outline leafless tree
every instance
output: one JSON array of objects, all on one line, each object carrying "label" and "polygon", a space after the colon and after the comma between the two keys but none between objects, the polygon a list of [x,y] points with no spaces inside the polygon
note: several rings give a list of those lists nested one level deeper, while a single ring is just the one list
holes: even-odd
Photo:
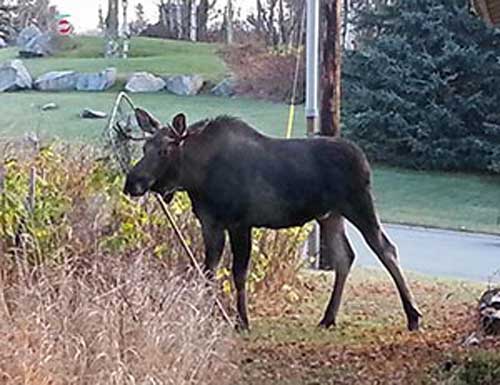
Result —
[{"label": "leafless tree", "polygon": [[[347,19],[351,22],[355,23],[359,16],[364,12],[372,10],[380,10],[381,8],[395,3],[396,0],[346,0],[347,6],[347,13],[348,11]],[[379,26],[373,26],[360,29],[358,28],[353,30],[353,44],[358,45],[369,37],[374,37],[378,36],[382,32]]]},{"label": "leafless tree", "polygon": [[160,20],[154,27],[154,34],[162,37],[178,39],[202,41],[208,40],[208,27],[215,9],[216,0],[161,0],[159,7]]},{"label": "leafless tree", "polygon": [[297,40],[300,29],[303,14],[305,6],[305,2],[300,0],[257,0],[256,7],[256,14],[250,15],[247,20],[249,24],[260,37],[264,40],[267,45],[275,47],[281,46],[285,48],[290,46],[291,43]]},{"label": "leafless tree", "polygon": [[102,6],[99,6],[98,13],[98,23],[97,27],[99,31],[104,32],[105,32],[106,28],[105,23]]},{"label": "leafless tree", "polygon": [[49,30],[55,27],[55,16],[57,13],[57,8],[50,5],[49,0],[0,0],[0,37],[8,40],[14,38],[16,34],[29,25],[35,25],[43,31]]},{"label": "leafless tree", "polygon": [[144,7],[142,3],[137,3],[137,4],[135,8],[135,20],[129,24],[129,28],[131,35],[138,35],[146,28],[148,23],[145,14]]},{"label": "leafless tree", "polygon": [[119,54],[119,0],[108,0],[108,9],[107,16],[105,22],[106,29],[105,34],[106,41],[105,52],[105,57],[117,57]]}]

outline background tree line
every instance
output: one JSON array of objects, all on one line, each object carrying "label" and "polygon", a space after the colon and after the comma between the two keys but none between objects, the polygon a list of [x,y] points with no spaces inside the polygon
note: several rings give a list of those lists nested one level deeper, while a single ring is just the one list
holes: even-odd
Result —
[{"label": "background tree line", "polygon": [[50,0],[0,0],[0,37],[7,41],[14,39],[22,29],[30,25],[34,25],[43,30],[48,30],[53,24],[54,18],[57,13],[56,7],[50,5]]}]

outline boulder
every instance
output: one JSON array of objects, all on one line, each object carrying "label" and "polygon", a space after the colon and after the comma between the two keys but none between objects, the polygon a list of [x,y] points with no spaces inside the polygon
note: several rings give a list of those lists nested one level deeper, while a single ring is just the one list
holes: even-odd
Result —
[{"label": "boulder", "polygon": [[230,97],[235,95],[235,82],[231,79],[227,78],[222,81],[213,88],[212,87],[211,93],[214,95],[224,97]]},{"label": "boulder", "polygon": [[5,40],[1,37],[0,38],[0,49],[7,48],[8,46],[8,45]]},{"label": "boulder", "polygon": [[198,94],[202,88],[204,83],[204,79],[198,75],[184,76],[186,75],[179,75],[177,76],[172,76],[166,79],[166,87],[168,91],[177,95],[184,96],[190,96]]},{"label": "boulder", "polygon": [[37,37],[41,36],[42,34],[41,30],[37,27],[33,25],[25,28],[18,34],[16,41],[16,43],[18,47],[22,47],[26,45],[31,41]]},{"label": "boulder", "polygon": [[164,80],[149,73],[145,72],[141,72],[139,73],[135,73],[128,81],[125,87],[126,91],[133,93],[144,92],[156,92],[160,91],[164,89],[166,84]]},{"label": "boulder", "polygon": [[76,89],[79,91],[102,91],[106,90],[110,88],[115,84],[117,76],[117,72],[116,68],[108,68],[101,72],[97,73],[84,73],[78,74],[76,85]]},{"label": "boulder", "polygon": [[35,84],[35,88],[44,91],[62,91],[75,90],[77,84],[78,78],[78,74],[74,71],[53,71],[45,74],[36,79]]},{"label": "boulder", "polygon": [[104,119],[107,117],[107,113],[100,111],[94,110],[89,108],[85,108],[81,113],[80,115],[82,119]]},{"label": "boulder", "polygon": [[57,104],[53,102],[51,102],[42,106],[41,109],[43,111],[50,111],[55,110],[59,108]]},{"label": "boulder", "polygon": [[43,33],[35,26],[30,26],[23,29],[17,37],[17,45],[19,48],[19,55],[25,58],[49,56],[53,54],[54,50],[54,35],[50,32]]},{"label": "boulder", "polygon": [[500,288],[493,288],[485,292],[481,297],[479,303],[479,312],[481,325],[484,332],[489,335],[500,335]]},{"label": "boulder", "polygon": [[21,89],[28,89],[32,88],[32,78],[30,74],[26,68],[21,60],[14,60],[4,64],[0,66],[0,92],[20,90]]}]

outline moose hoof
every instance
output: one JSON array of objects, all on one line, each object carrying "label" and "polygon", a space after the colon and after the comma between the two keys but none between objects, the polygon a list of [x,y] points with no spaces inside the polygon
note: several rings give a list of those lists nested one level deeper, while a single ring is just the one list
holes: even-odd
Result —
[{"label": "moose hoof", "polygon": [[326,330],[335,327],[335,321],[322,320],[319,324],[318,327],[319,329],[323,329]]},{"label": "moose hoof", "polygon": [[407,327],[409,331],[418,331],[420,328],[420,321],[422,317],[422,316],[419,312],[414,314],[413,314],[408,317],[408,323]]},{"label": "moose hoof", "polygon": [[240,322],[237,322],[235,325],[235,331],[240,334],[248,334],[250,333],[250,329],[248,324],[244,324]]}]

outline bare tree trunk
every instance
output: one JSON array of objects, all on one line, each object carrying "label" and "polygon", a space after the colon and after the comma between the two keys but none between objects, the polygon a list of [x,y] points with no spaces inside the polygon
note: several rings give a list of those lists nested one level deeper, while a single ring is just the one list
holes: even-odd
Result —
[{"label": "bare tree trunk", "polygon": [[226,44],[231,45],[233,42],[233,11],[232,0],[228,0],[227,2],[226,15]]},{"label": "bare tree trunk", "polygon": [[207,41],[207,32],[209,5],[208,0],[201,0],[199,5],[197,9],[197,41]]},{"label": "bare tree trunk", "polygon": [[196,3],[196,0],[192,0],[191,4],[190,5],[190,40],[192,41],[196,41],[197,39],[197,11],[198,7]]},{"label": "bare tree trunk", "polygon": [[176,3],[175,4],[175,8],[176,16],[175,14],[176,20],[176,27],[177,37],[178,39],[182,39],[183,35],[183,19],[182,4]]},{"label": "bare tree trunk", "polygon": [[123,23],[122,32],[122,58],[127,59],[129,54],[130,42],[130,34],[128,22],[128,0],[122,0]]},{"label": "bare tree trunk", "polygon": [[260,0],[257,0],[257,22],[256,29],[258,34],[260,34],[262,32],[263,20],[263,11],[262,4]]},{"label": "bare tree trunk", "polygon": [[[326,19],[326,34],[323,45],[323,62],[322,85],[323,91],[321,105],[321,112],[320,131],[322,135],[331,136],[341,136],[340,116],[341,106],[341,75],[342,41],[341,31],[343,0],[326,0],[323,9]],[[341,234],[345,231],[344,219],[339,218],[329,231],[336,233],[330,238],[335,240],[335,244],[331,245],[336,251],[332,254],[342,253],[343,247]],[[320,268],[333,269],[333,261],[329,260],[323,253],[320,256]],[[321,250],[324,250],[323,243],[327,241],[323,234],[321,241],[322,245]]]},{"label": "bare tree trunk", "polygon": [[118,20],[118,0],[108,0],[108,13],[106,19],[106,32],[105,36],[106,40],[105,55],[107,57],[117,57],[119,49],[118,38],[119,21]]},{"label": "bare tree trunk", "polygon": [[285,18],[283,0],[279,0],[278,8],[279,14],[278,13],[279,34],[279,41],[281,45],[285,46],[287,42],[288,37],[287,34],[287,27],[285,23]]}]

